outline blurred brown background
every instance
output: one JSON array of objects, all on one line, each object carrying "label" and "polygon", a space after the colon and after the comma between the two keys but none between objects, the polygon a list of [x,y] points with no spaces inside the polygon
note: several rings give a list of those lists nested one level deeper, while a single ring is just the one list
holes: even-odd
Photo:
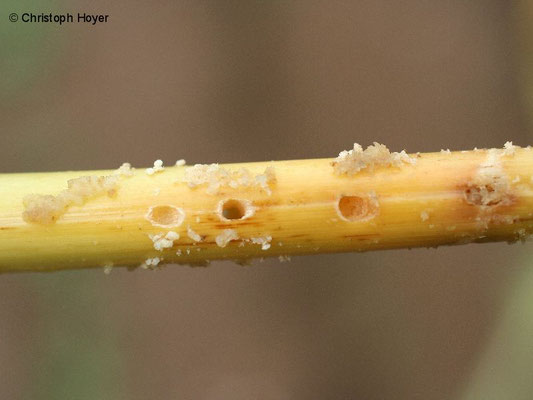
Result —
[{"label": "blurred brown background", "polygon": [[[529,2],[495,1],[169,1],[4,1],[0,18],[0,172],[115,168],[126,160],[137,167],[148,166],[158,157],[169,163],[184,157],[189,163],[330,157],[356,143],[384,142],[393,150],[424,151],[502,146],[508,139],[519,145],[531,144],[528,26],[532,22]],[[533,309],[533,273],[529,245],[488,244],[446,248],[293,258],[290,264],[271,259],[248,268],[220,261],[205,269],[171,266],[160,272],[114,270],[108,277],[101,270],[0,276],[0,399],[528,399],[533,397]],[[90,12],[110,15],[107,24],[12,24],[7,17],[10,12]]]}]

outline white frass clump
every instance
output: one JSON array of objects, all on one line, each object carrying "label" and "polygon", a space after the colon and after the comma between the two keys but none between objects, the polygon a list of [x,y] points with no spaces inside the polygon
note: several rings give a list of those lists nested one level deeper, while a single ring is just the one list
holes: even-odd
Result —
[{"label": "white frass clump", "polygon": [[291,261],[291,257],[287,255],[280,255],[278,258],[279,262],[281,263],[285,262],[289,262]]},{"label": "white frass clump", "polygon": [[239,237],[236,231],[232,229],[224,229],[222,233],[218,235],[215,239],[216,244],[220,247],[226,247],[226,246],[230,241],[238,239]]},{"label": "white frass clump", "polygon": [[118,182],[121,177],[129,177],[133,175],[133,169],[130,163],[124,163],[110,175],[106,176],[83,176],[73,179],[67,180],[67,189],[62,191],[56,196],[51,195],[31,194],[24,197],[23,200],[24,211],[22,216],[25,221],[29,223],[52,224],[67,211],[69,207],[82,205],[89,199],[106,194],[110,197],[114,197],[118,189]]},{"label": "white frass clump", "polygon": [[103,271],[105,275],[110,275],[113,269],[113,263],[106,263],[103,268]]},{"label": "white frass clump", "polygon": [[353,175],[363,169],[367,169],[373,171],[375,167],[382,166],[388,166],[399,167],[405,164],[416,164],[416,159],[408,155],[405,151],[391,153],[385,145],[374,142],[374,144],[369,146],[364,150],[359,144],[355,143],[353,150],[345,151],[340,152],[338,157],[331,163],[336,174],[343,175],[341,174]]},{"label": "white frass clump", "polygon": [[420,213],[420,217],[423,222],[427,221],[429,218],[429,213],[425,210]]},{"label": "white frass clump", "polygon": [[151,175],[152,175],[158,172],[162,172],[164,169],[162,160],[159,159],[154,162],[154,166],[145,170],[146,174]]},{"label": "white frass clump", "polygon": [[23,200],[24,211],[22,215],[23,219],[29,223],[52,224],[72,206],[81,206],[89,199],[106,194],[110,197],[116,196],[119,176],[111,175],[109,176],[84,176],[67,181],[67,189],[60,192],[57,196],[49,195],[31,194],[24,197]]},{"label": "white frass clump", "polygon": [[155,258],[149,258],[144,261],[141,265],[141,268],[144,269],[148,269],[152,270],[157,269],[158,266],[162,259],[158,257],[153,257]]},{"label": "white frass clump", "polygon": [[449,149],[443,150],[445,149],[441,149],[440,153],[443,154],[451,154],[451,151]]},{"label": "white frass clump", "polygon": [[514,156],[516,149],[518,149],[521,147],[513,145],[512,141],[509,141],[504,144],[502,155],[507,156]]},{"label": "white frass clump", "polygon": [[170,231],[166,233],[161,233],[154,235],[149,234],[150,239],[152,240],[153,244],[155,250],[162,251],[165,249],[173,247],[174,242],[180,238],[179,234],[173,231]]},{"label": "white frass clump", "polygon": [[268,250],[271,246],[272,236],[266,236],[264,237],[254,237],[250,238],[250,241],[255,244],[260,244],[263,251],[264,250]]},{"label": "white frass clump", "polygon": [[166,239],[174,241],[178,240],[180,237],[180,235],[174,231],[169,231],[165,236]]},{"label": "white frass clump", "polygon": [[179,167],[179,166],[183,166],[186,165],[186,160],[182,159],[180,159],[176,161],[175,165]]},{"label": "white frass clump", "polygon": [[130,163],[124,162],[119,168],[113,172],[113,175],[119,175],[127,177],[133,176],[133,169],[135,168],[132,168]]},{"label": "white frass clump", "polygon": [[519,240],[523,243],[524,243],[529,240],[530,240],[531,236],[532,235],[525,230],[527,229],[521,229],[516,232],[518,237],[516,238]]},{"label": "white frass clump", "polygon": [[274,167],[270,166],[265,169],[265,170],[263,174],[256,175],[255,178],[255,184],[260,187],[270,196],[272,193],[269,184],[276,181],[276,177]]},{"label": "white frass clump", "polygon": [[195,242],[201,242],[203,239],[201,235],[200,235],[196,232],[189,226],[188,226],[187,230],[187,234],[189,238],[190,238]]},{"label": "white frass clump", "polygon": [[255,176],[251,174],[249,170],[245,168],[240,168],[236,171],[232,171],[222,167],[217,164],[197,164],[185,169],[185,175],[183,180],[191,189],[201,185],[207,185],[206,193],[215,195],[221,187],[227,186],[236,189],[240,187],[251,187],[255,186],[264,190],[267,194],[271,195],[271,190],[269,185],[276,182],[276,177],[274,169],[272,166],[266,168],[264,172]]}]

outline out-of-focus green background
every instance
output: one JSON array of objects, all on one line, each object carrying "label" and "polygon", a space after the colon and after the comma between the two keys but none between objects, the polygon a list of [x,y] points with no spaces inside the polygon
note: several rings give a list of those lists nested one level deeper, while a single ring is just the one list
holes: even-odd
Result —
[{"label": "out-of-focus green background", "polygon": [[[3,0],[0,17],[0,172],[114,168],[127,160],[137,167],[148,166],[158,157],[169,163],[183,157],[190,163],[329,157],[356,143],[384,142],[393,150],[424,151],[502,146],[508,139],[519,145],[533,144],[531,65],[532,8],[528,1],[265,1],[55,1]],[[458,247],[294,258],[290,264],[271,259],[248,268],[220,261],[209,268],[169,267],[160,272],[115,270],[107,277],[101,270],[0,276],[0,399],[528,399],[533,398],[533,265],[530,245],[487,244]],[[11,12],[86,12],[110,15],[106,25],[9,23]]]}]

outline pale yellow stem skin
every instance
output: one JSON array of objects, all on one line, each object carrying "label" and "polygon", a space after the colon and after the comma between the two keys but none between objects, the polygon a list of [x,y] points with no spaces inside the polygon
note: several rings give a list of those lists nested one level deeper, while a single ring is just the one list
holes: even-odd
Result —
[{"label": "pale yellow stem skin", "polygon": [[[106,266],[139,266],[146,258],[163,257],[161,264],[173,263],[194,264],[216,259],[230,259],[243,260],[261,257],[433,246],[494,241],[514,241],[533,231],[533,150],[517,149],[514,155],[500,156],[501,166],[510,183],[509,196],[512,204],[481,207],[465,201],[465,188],[475,177],[488,155],[488,150],[461,152],[419,154],[415,165],[406,164],[399,167],[380,167],[373,171],[363,170],[353,176],[335,175],[330,159],[303,160],[222,165],[228,169],[246,168],[254,174],[261,174],[267,166],[274,166],[277,182],[270,185],[272,192],[270,196],[258,187],[238,188],[221,187],[216,195],[207,194],[205,185],[190,189],[185,183],[175,183],[183,178],[185,167],[167,167],[164,171],[150,176],[142,169],[136,169],[133,176],[120,178],[116,197],[103,196],[90,199],[82,206],[73,206],[53,224],[43,225],[23,221],[23,197],[31,193],[55,195],[65,189],[67,180],[86,175],[110,175],[114,171],[85,171],[46,173],[0,174],[0,272],[15,271],[45,271]],[[377,206],[375,215],[360,221],[344,221],[338,213],[338,201],[342,195],[369,196],[375,199]],[[149,208],[158,205],[170,205],[184,209],[186,215],[183,224],[176,228],[166,229],[152,225],[145,217]],[[249,200],[256,210],[251,217],[241,220],[222,221],[216,210],[221,199]],[[234,229],[241,238],[272,236],[271,248],[263,251],[261,245],[235,240],[222,249],[214,240],[225,229]],[[170,249],[156,251],[148,234],[167,233],[171,229],[181,236]],[[487,214],[512,218],[512,223],[491,219],[485,227],[480,222],[480,214],[485,219]],[[187,235],[187,226],[206,238],[196,245]]]}]

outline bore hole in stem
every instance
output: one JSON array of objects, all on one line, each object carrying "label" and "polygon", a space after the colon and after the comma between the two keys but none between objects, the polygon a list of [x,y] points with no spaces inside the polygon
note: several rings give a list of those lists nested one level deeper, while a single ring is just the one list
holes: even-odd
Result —
[{"label": "bore hole in stem", "polygon": [[245,213],[245,208],[241,202],[237,200],[227,200],[223,205],[222,210],[222,214],[224,218],[232,220],[236,220],[244,218]]},{"label": "bore hole in stem", "polygon": [[146,218],[150,221],[152,225],[164,227],[176,227],[181,225],[185,217],[185,212],[181,209],[173,206],[167,205],[158,205],[150,208],[146,216]]},{"label": "bore hole in stem", "polygon": [[249,201],[245,200],[230,199],[224,200],[219,204],[218,210],[219,216],[223,221],[231,221],[242,220],[252,216],[255,210]]},{"label": "bore hole in stem", "polygon": [[379,211],[379,205],[375,196],[343,195],[339,199],[337,206],[339,215],[345,220],[350,221],[362,221],[373,218]]}]

